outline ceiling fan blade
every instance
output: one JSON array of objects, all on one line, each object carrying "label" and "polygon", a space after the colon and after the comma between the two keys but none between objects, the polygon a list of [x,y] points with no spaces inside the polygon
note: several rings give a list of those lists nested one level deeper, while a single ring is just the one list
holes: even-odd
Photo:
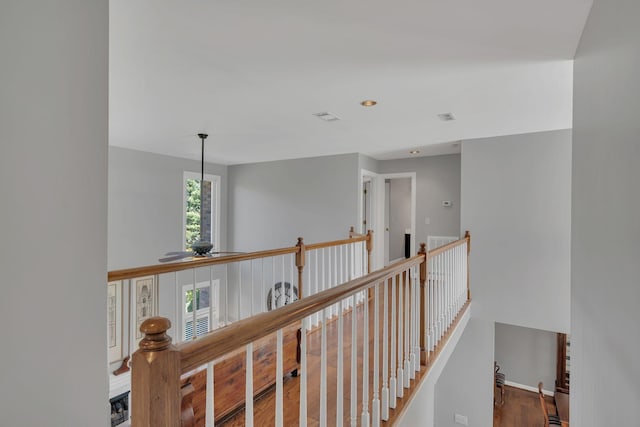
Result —
[{"label": "ceiling fan blade", "polygon": [[165,256],[180,255],[190,256],[193,255],[193,252],[185,251],[171,251],[173,252],[169,252],[165,253]]},{"label": "ceiling fan blade", "polygon": [[163,263],[173,261],[175,261],[191,257],[194,254],[190,253],[183,253],[185,254],[169,256],[158,259],[159,262]]}]

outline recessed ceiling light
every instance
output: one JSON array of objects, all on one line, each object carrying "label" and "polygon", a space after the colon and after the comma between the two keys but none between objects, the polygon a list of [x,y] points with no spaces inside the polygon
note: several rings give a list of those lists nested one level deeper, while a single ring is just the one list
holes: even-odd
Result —
[{"label": "recessed ceiling light", "polygon": [[365,100],[361,102],[361,105],[365,107],[371,107],[376,105],[377,103],[377,101],[373,100]]},{"label": "recessed ceiling light", "polygon": [[415,149],[417,150],[412,150],[409,152],[411,155],[415,155],[420,154],[420,150],[419,150]]},{"label": "recessed ceiling light", "polygon": [[443,121],[450,121],[455,120],[455,118],[452,113],[448,112],[450,113],[443,113],[436,115]]},{"label": "recessed ceiling light", "polygon": [[319,113],[314,113],[313,115],[325,121],[336,121],[340,120],[340,118],[334,114],[329,112],[321,112]]}]

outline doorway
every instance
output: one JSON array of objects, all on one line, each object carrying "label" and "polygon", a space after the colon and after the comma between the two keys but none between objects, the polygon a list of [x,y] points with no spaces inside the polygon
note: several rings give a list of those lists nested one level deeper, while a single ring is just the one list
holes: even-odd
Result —
[{"label": "doorway", "polygon": [[381,268],[396,260],[404,258],[406,253],[411,256],[416,254],[416,238],[415,234],[416,226],[416,172],[385,174],[378,174],[362,169],[361,176],[361,187],[359,204],[361,225],[360,232],[365,234],[367,230],[374,230],[374,253],[372,267],[376,269]]},{"label": "doorway", "polygon": [[411,245],[412,228],[411,219],[411,177],[385,178],[385,234],[384,238],[385,252],[385,265],[407,258],[412,256]]}]

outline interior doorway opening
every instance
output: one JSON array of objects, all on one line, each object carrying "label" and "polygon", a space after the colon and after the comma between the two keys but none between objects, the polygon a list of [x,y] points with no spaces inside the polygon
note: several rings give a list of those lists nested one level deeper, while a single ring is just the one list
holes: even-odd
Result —
[{"label": "interior doorway opening", "polygon": [[381,268],[396,260],[415,255],[416,251],[416,172],[385,174],[378,174],[362,169],[361,178],[361,187],[359,204],[360,232],[365,233],[369,230],[374,231],[374,255],[372,265],[374,269]]}]

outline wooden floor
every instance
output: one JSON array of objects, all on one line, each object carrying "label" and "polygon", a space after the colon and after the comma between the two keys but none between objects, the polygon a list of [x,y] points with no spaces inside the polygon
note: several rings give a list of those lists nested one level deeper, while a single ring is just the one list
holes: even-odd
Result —
[{"label": "wooden floor", "polygon": [[[317,426],[320,422],[320,408],[321,334],[318,330],[309,333],[307,340],[308,352],[308,401],[307,422],[308,426]],[[337,373],[337,320],[327,324],[328,357],[327,362],[327,425],[336,425]],[[350,408],[351,324],[351,312],[344,314],[344,358],[343,391],[342,396],[344,425],[350,425]],[[287,376],[283,384],[284,396],[284,426],[299,425],[299,401],[300,377]],[[275,390],[272,389],[254,401],[254,426],[274,426]],[[362,412],[362,368],[363,364],[362,345],[362,328],[358,328],[359,332],[358,342],[357,385],[358,389],[357,424],[360,425],[360,416]],[[369,345],[370,349],[369,384],[369,412],[373,389],[373,316],[373,308],[370,302]],[[390,418],[387,425],[392,425],[410,400],[410,392],[405,387],[403,399],[397,399],[397,408],[390,411]],[[245,425],[245,412],[241,410],[233,416],[217,424],[232,427]],[[422,366],[420,372],[416,372],[416,379],[411,381],[411,391],[415,391],[415,385],[427,372],[427,367]],[[363,304],[356,309],[357,322],[361,327],[363,320]],[[382,335],[382,325],[380,325],[380,335]],[[380,352],[380,362],[382,357]]]},{"label": "wooden floor", "polygon": [[[505,405],[494,407],[494,420],[493,427],[544,427],[544,419],[541,411],[539,397],[537,393],[528,391],[513,387],[505,386]],[[555,405],[552,397],[545,397],[549,413],[555,413]]]}]

